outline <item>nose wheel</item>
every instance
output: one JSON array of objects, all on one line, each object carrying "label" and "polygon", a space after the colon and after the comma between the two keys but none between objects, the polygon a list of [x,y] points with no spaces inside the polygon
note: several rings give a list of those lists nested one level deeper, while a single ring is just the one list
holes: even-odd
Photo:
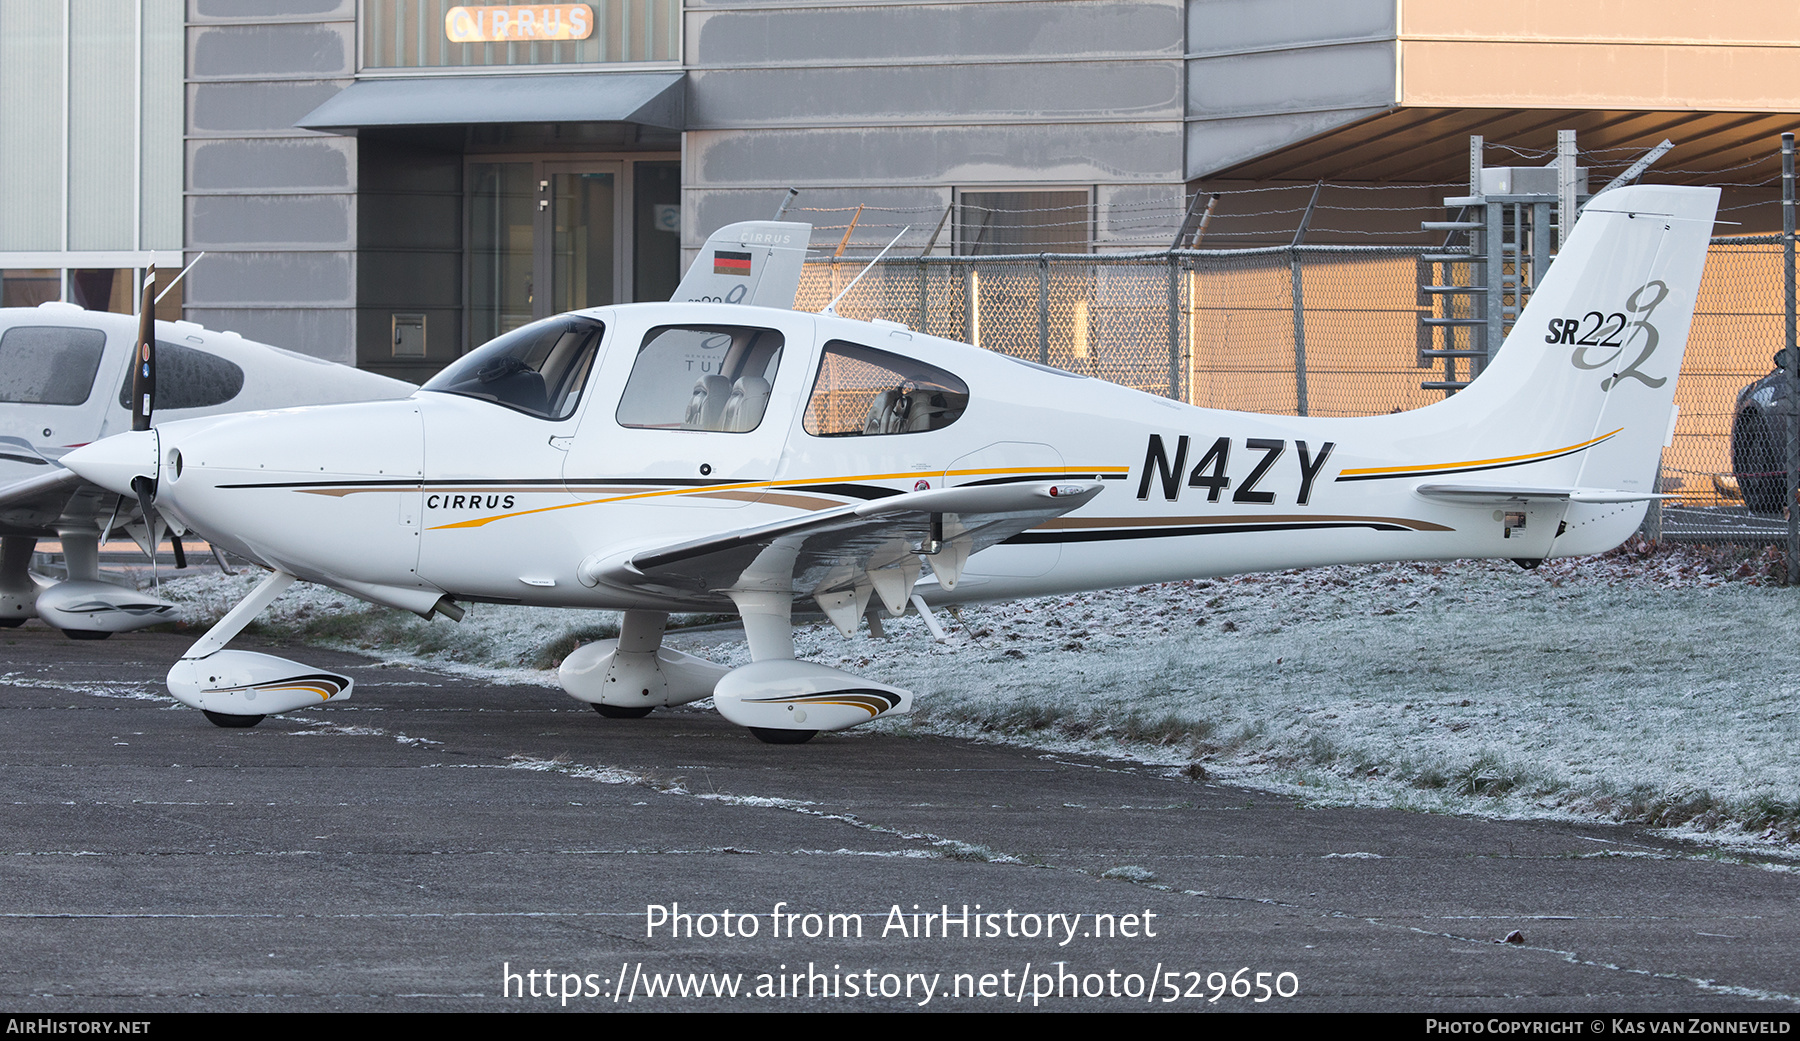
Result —
[{"label": "nose wheel", "polygon": [[214,725],[221,728],[234,729],[249,728],[255,726],[266,717],[262,715],[245,715],[231,714],[207,710],[202,710],[204,716]]},{"label": "nose wheel", "polygon": [[636,719],[648,716],[653,710],[653,706],[622,706],[599,703],[593,703],[593,707],[598,714],[610,719]]}]

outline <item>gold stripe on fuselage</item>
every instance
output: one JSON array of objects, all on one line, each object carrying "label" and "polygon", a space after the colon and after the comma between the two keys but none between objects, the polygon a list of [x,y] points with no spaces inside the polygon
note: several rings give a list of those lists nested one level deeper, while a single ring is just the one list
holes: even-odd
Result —
[{"label": "gold stripe on fuselage", "polygon": [[1448,470],[1472,470],[1522,464],[1579,451],[1597,444],[1621,432],[1623,427],[1580,443],[1535,453],[1489,459],[1427,464],[1342,469],[1335,480],[1367,479],[1381,477],[1423,476]]}]

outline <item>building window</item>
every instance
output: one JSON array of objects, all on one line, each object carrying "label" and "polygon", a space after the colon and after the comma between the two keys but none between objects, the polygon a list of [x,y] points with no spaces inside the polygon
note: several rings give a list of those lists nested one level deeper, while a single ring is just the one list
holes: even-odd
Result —
[{"label": "building window", "polygon": [[965,190],[958,193],[957,252],[962,255],[994,255],[1044,253],[1084,253],[1090,250],[1092,220],[1090,193],[1087,189],[1047,191],[1028,190],[978,191]]},{"label": "building window", "polygon": [[586,3],[509,4],[501,0],[364,0],[361,28],[364,69],[440,68],[640,62],[677,62],[680,0],[592,0]]},{"label": "building window", "polygon": [[60,300],[61,294],[61,272],[57,269],[8,269],[0,273],[0,281],[3,285],[3,299],[0,305],[8,308],[23,307],[32,307],[44,302]]}]

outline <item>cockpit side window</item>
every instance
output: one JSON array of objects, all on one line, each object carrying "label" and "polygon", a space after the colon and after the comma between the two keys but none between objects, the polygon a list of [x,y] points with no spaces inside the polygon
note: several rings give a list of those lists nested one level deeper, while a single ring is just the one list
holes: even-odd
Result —
[{"label": "cockpit side window", "polygon": [[103,331],[90,328],[15,326],[0,336],[0,402],[54,405],[80,405],[90,397],[104,350],[107,335]]},{"label": "cockpit side window", "polygon": [[604,332],[603,322],[583,316],[563,315],[522,326],[487,343],[444,370],[422,386],[422,390],[457,394],[484,400],[543,419],[564,420],[573,414],[593,368]]},{"label": "cockpit side window", "polygon": [[743,432],[755,430],[763,419],[784,349],[784,337],[779,331],[751,326],[660,326],[649,331],[640,348],[615,416],[623,427]]},{"label": "cockpit side window", "polygon": [[[244,370],[235,363],[213,354],[158,339],[156,343],[154,405],[157,411],[215,406],[229,402],[242,390],[245,380]],[[132,374],[129,367],[118,397],[120,406],[131,408]]]},{"label": "cockpit side window", "polygon": [[915,433],[941,429],[957,421],[968,406],[968,385],[951,373],[916,360],[839,340],[827,342],[802,427],[813,436],[830,437]]}]

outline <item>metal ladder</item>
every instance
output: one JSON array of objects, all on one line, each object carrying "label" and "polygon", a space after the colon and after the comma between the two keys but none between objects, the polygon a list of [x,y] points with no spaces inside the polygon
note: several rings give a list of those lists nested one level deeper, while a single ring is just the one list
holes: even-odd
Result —
[{"label": "metal ladder", "polygon": [[1483,137],[1476,135],[1470,140],[1470,195],[1445,198],[1445,207],[1456,212],[1453,220],[1421,222],[1424,230],[1447,233],[1438,251],[1419,256],[1417,367],[1443,366],[1440,378],[1420,382],[1421,388],[1453,394],[1475,379],[1494,355],[1553,258],[1552,241],[1561,242],[1560,212],[1575,212],[1586,199],[1586,170],[1575,166],[1574,132],[1560,131],[1557,162],[1547,167],[1483,167]]}]

